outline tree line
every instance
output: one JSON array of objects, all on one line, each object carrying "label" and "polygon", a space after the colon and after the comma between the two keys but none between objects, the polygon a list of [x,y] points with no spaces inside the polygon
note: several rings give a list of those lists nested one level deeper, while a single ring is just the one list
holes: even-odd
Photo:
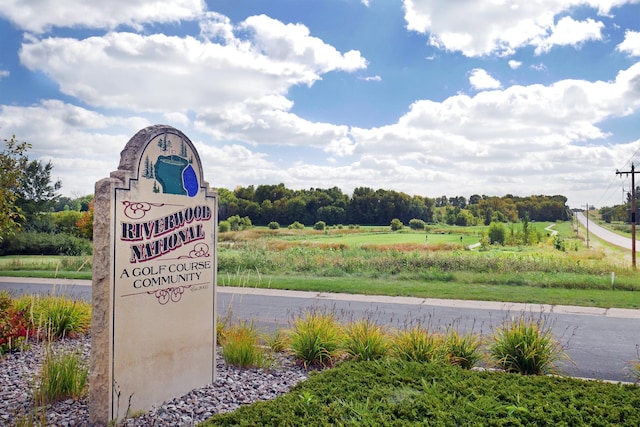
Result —
[{"label": "tree line", "polygon": [[[327,224],[389,225],[394,219],[406,224],[414,220],[463,226],[483,224],[488,225],[494,222],[516,222],[520,220],[545,221],[568,220],[570,214],[566,197],[559,195],[550,196],[538,195],[523,197],[508,195],[500,197],[474,194],[467,198],[463,196],[448,197],[444,195],[433,198],[391,190],[357,187],[350,196],[337,187],[293,190],[281,183],[276,185],[239,186],[232,190],[218,187],[219,201],[219,219],[239,218],[250,224],[265,226],[274,222],[285,226],[293,224],[310,226],[320,222]],[[92,239],[92,195],[73,198],[59,196],[61,182],[52,180],[52,163],[28,159],[27,154],[30,145],[13,138],[4,140],[5,146],[0,155],[0,246],[7,243],[7,239],[19,232],[65,234],[74,237]]]},{"label": "tree line", "polygon": [[348,224],[369,225],[389,225],[394,218],[406,224],[412,219],[419,219],[428,223],[447,223],[453,225],[467,226],[481,224],[488,225],[492,222],[516,222],[526,217],[534,221],[554,221],[570,219],[570,213],[565,196],[557,195],[552,196],[538,195],[523,197],[508,195],[503,196],[471,195],[468,199],[462,196],[432,198],[390,190],[359,187],[349,196],[336,187],[326,189],[316,188],[293,190],[281,183],[276,185],[239,186],[233,191],[219,187],[219,219],[224,220],[236,216],[250,219],[253,225],[267,225],[274,221],[284,226],[297,222],[310,226],[321,220],[328,225]]}]

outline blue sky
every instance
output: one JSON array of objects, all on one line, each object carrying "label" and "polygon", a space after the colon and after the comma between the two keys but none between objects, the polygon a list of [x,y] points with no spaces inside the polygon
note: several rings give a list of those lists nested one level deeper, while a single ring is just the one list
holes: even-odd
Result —
[{"label": "blue sky", "polygon": [[4,0],[0,13],[0,137],[16,136],[33,144],[30,157],[52,162],[64,196],[92,194],[94,183],[117,168],[120,150],[137,131],[151,124],[169,124],[181,130],[194,142],[202,160],[206,179],[214,188],[283,183],[289,188],[340,187],[347,195],[360,186],[402,191],[411,195],[438,196],[565,194],[570,206],[619,204],[631,180],[615,175],[615,170],[628,170],[640,152],[640,0],[497,0],[487,1],[465,0],[112,0],[108,2]]}]

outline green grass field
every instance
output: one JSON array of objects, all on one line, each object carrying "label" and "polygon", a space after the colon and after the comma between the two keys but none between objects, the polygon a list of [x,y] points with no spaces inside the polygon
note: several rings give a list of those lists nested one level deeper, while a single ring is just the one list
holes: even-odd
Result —
[{"label": "green grass field", "polygon": [[[283,289],[439,298],[630,308],[640,308],[640,276],[622,261],[624,250],[617,248],[596,249],[586,247],[569,222],[560,222],[553,227],[566,244],[566,252],[554,250],[552,233],[545,230],[551,223],[533,223],[542,238],[541,243],[531,246],[494,246],[469,250],[468,246],[480,242],[482,227],[433,226],[428,234],[406,228],[394,233],[387,227],[332,228],[324,231],[255,228],[245,231],[219,234],[219,284],[230,286],[269,287]],[[0,256],[0,275],[29,277],[91,279],[92,261],[90,257],[70,257]],[[611,272],[615,272],[615,283],[611,285]]]}]

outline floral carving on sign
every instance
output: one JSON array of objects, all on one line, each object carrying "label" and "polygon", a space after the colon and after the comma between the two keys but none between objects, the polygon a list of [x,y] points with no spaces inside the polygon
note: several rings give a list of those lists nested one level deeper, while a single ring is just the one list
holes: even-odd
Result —
[{"label": "floral carving on sign", "polygon": [[161,305],[165,305],[170,301],[176,303],[180,301],[185,290],[186,289],[191,287],[191,285],[183,285],[185,286],[170,287],[153,291],[148,291],[148,294],[153,294]]},{"label": "floral carving on sign", "polygon": [[182,256],[177,259],[193,258],[196,258],[209,257],[209,247],[207,244],[203,243],[199,243],[193,246],[195,247],[190,251],[188,256]]},{"label": "floral carving on sign", "polygon": [[[124,213],[126,217],[135,220],[144,218],[147,213],[154,207],[162,207],[168,204],[161,203],[137,202],[126,201],[121,201],[124,206]],[[180,205],[168,205],[169,206],[182,206]]]}]

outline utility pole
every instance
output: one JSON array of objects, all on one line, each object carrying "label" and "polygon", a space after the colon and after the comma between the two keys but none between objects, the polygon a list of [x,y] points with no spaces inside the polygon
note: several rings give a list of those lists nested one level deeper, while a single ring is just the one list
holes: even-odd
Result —
[{"label": "utility pole", "polygon": [[636,268],[636,197],[635,174],[640,172],[635,172],[634,164],[632,163],[630,171],[616,171],[616,175],[631,175],[631,186],[632,184],[631,193],[631,214],[632,236],[632,264],[634,271]]},{"label": "utility pole", "polygon": [[589,205],[587,202],[586,207],[586,242],[587,248],[591,247],[589,245]]}]

